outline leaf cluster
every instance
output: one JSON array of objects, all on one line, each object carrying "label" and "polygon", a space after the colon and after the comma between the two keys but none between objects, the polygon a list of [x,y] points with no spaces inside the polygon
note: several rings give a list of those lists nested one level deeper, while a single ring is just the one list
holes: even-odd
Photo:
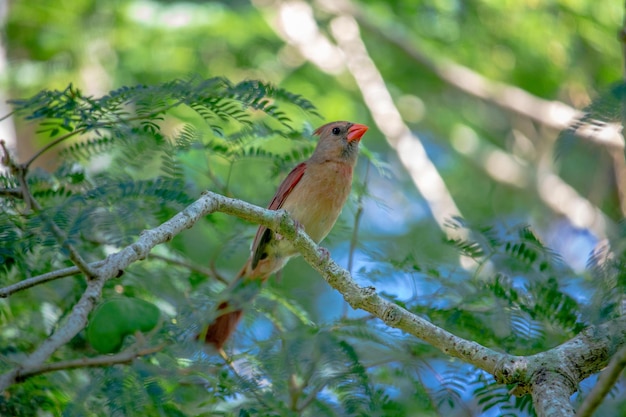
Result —
[{"label": "leaf cluster", "polygon": [[[231,82],[224,78],[191,78],[150,86],[123,87],[99,98],[86,96],[70,85],[65,90],[45,90],[27,99],[12,101],[15,115],[36,124],[38,134],[48,142],[25,163],[11,162],[15,168],[0,177],[0,240],[0,283],[3,287],[30,277],[70,266],[68,248],[73,247],[88,263],[104,259],[109,253],[133,242],[143,230],[164,222],[195,199],[198,194],[189,174],[188,162],[203,158],[221,158],[233,163],[243,158],[265,158],[269,155],[281,165],[310,152],[311,146],[286,153],[271,152],[251,142],[279,137],[289,140],[300,138],[303,134],[292,127],[292,120],[304,114],[318,115],[312,104],[300,96],[260,81]],[[66,415],[88,415],[103,406],[110,414],[137,415],[155,414],[182,415],[180,407],[163,400],[171,393],[173,385],[161,377],[148,362],[126,369],[115,367],[101,371],[76,371],[70,379],[57,385],[71,392],[70,386],[82,378],[106,381],[100,385],[88,384],[74,394],[85,399],[84,405],[42,401],[31,412],[21,407],[24,397],[19,386],[0,405],[10,415],[32,415],[38,409],[65,408]],[[33,349],[61,323],[85,288],[84,281],[66,278],[23,293],[0,307],[2,370],[10,369],[12,355]],[[126,270],[123,281],[106,285],[103,301],[115,299],[122,303],[131,300],[118,294],[146,300],[150,311],[164,305],[183,305],[190,285],[207,280],[206,275],[199,282],[197,274],[153,262]],[[99,313],[91,319],[102,322],[115,331],[115,340],[108,340],[104,326],[96,326],[88,335],[83,331],[57,355],[59,360],[96,355],[93,345],[100,350],[117,351],[134,342],[134,331],[154,327],[152,318],[149,326],[143,325],[144,317],[124,313],[119,309],[104,315]],[[60,162],[53,172],[32,168],[36,158],[59,149]],[[58,380],[54,374],[33,378],[28,390],[31,395]],[[169,324],[154,332],[155,341],[171,338]],[[170,317],[176,310],[160,308]],[[173,362],[170,370],[180,370],[180,366]],[[132,400],[122,393],[134,392]],[[173,252],[181,244],[173,242]]]}]

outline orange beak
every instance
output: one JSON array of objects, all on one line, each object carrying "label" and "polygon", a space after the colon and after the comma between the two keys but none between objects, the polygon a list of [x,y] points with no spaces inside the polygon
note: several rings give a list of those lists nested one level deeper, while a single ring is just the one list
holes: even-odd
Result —
[{"label": "orange beak", "polygon": [[363,135],[368,129],[368,127],[364,125],[360,124],[354,124],[348,129],[348,133],[347,138],[349,142],[356,140],[356,141],[360,141],[360,140]]}]

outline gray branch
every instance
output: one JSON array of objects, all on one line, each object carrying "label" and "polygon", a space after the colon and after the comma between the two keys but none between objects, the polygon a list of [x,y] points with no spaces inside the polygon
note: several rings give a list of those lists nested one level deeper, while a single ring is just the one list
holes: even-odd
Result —
[{"label": "gray branch", "polygon": [[44,341],[39,348],[13,369],[0,376],[0,390],[4,390],[22,377],[35,373],[50,366],[44,364],[56,350],[67,342],[86,326],[88,315],[99,299],[105,282],[119,276],[132,263],[146,258],[156,245],[167,242],[182,231],[191,227],[203,217],[215,212],[221,212],[269,227],[289,239],[308,263],[334,288],[339,291],[353,308],[365,310],[380,319],[389,326],[402,330],[427,342],[447,355],[455,357],[493,374],[498,382],[517,386],[513,393],[519,395],[532,394],[539,416],[551,415],[552,410],[560,410],[561,415],[574,415],[568,398],[581,380],[605,367],[611,357],[626,344],[626,316],[589,328],[570,340],[550,350],[531,356],[514,356],[492,350],[475,342],[458,337],[378,295],[374,287],[361,287],[354,281],[349,273],[328,257],[328,253],[313,242],[285,211],[272,211],[207,191],[201,198],[160,226],[143,232],[136,242],[98,263],[89,265],[95,270],[96,277],[88,282],[87,290],[55,333]]},{"label": "gray branch", "polygon": [[[16,283],[0,289],[0,298],[5,298],[15,293],[32,287],[41,284],[57,279],[80,274],[81,270],[76,266],[72,266],[33,277],[20,281]],[[104,261],[100,261],[89,264],[90,268],[94,268],[101,265]]]},{"label": "gray branch", "polygon": [[63,370],[92,367],[104,367],[119,364],[128,364],[138,357],[145,356],[161,351],[166,346],[162,345],[145,348],[139,348],[136,344],[122,351],[112,355],[102,355],[94,357],[89,357],[72,360],[56,362],[43,365],[38,368],[33,368],[28,371],[22,371],[19,376],[19,379],[24,379],[32,376],[54,371]]}]

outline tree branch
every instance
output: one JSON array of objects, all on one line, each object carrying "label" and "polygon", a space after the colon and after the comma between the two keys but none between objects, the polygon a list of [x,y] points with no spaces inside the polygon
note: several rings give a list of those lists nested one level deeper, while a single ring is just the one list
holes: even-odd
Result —
[{"label": "tree branch", "polygon": [[25,358],[22,363],[4,374],[0,375],[0,392],[4,392],[8,387],[16,382],[19,375],[26,374],[41,367],[44,362],[60,347],[64,345],[68,342],[86,326],[88,313],[92,311],[96,303],[100,298],[103,287],[106,280],[101,278],[97,278],[88,281],[86,289],[79,300],[74,306],[64,322],[53,334],[43,341],[41,345],[32,353]]},{"label": "tree branch", "polygon": [[450,355],[461,358],[490,372],[494,371],[496,365],[503,355],[481,346],[476,343],[459,338],[396,305],[377,296],[373,287],[362,288],[355,283],[347,272],[337,264],[300,229],[285,211],[272,211],[255,206],[242,201],[207,192],[202,197],[166,222],[155,228],[143,232],[136,242],[109,256],[95,270],[95,278],[89,281],[86,290],[63,324],[18,366],[0,377],[0,392],[15,382],[18,376],[40,368],[53,352],[66,343],[86,326],[88,315],[99,299],[105,282],[120,275],[128,266],[137,261],[145,259],[154,246],[167,242],[183,230],[189,228],[206,215],[218,211],[261,224],[279,232],[294,243],[295,247],[301,252],[306,261],[322,274],[333,287],[345,294],[345,299],[355,308],[362,308],[381,318],[388,324],[420,337]]},{"label": "tree branch", "polygon": [[[547,364],[551,365],[549,372],[556,372],[565,376],[559,389],[574,389],[564,382],[570,380],[577,383],[605,366],[612,352],[620,346],[626,345],[626,318],[620,318],[595,327],[590,327],[572,339],[553,349],[539,354],[526,357],[519,357],[496,352],[477,343],[460,338],[411,313],[397,305],[383,299],[376,294],[374,287],[359,287],[349,273],[324,255],[323,251],[302,231],[294,228],[293,222],[286,213],[282,213],[283,219],[276,219],[274,224],[258,220],[291,241],[310,265],[319,272],[330,285],[341,293],[346,301],[355,309],[362,309],[371,313],[391,327],[398,328],[423,340],[450,356],[457,357],[494,375],[499,382],[520,385],[517,395],[536,392],[535,385],[545,383],[539,377],[545,370]],[[252,220],[245,204],[217,195],[220,200],[218,211],[232,214],[245,219]],[[550,402],[540,405],[544,409],[549,410]],[[253,210],[263,215],[266,210]]]},{"label": "tree branch", "polygon": [[[346,57],[347,66],[355,79],[378,127],[384,134],[391,147],[395,149],[400,160],[429,205],[435,219],[445,233],[451,233],[445,226],[445,220],[460,214],[455,204],[438,172],[424,151],[419,140],[402,121],[380,74],[367,52],[358,32],[358,26],[351,16],[344,15],[332,21],[331,28],[339,46],[334,45],[319,31],[309,33],[307,38],[290,26],[290,22],[307,20],[317,27],[311,8],[305,2],[294,1],[278,4],[280,35],[288,42],[295,45],[305,57],[328,73],[336,72],[341,68],[329,67],[328,61],[342,63],[341,54]],[[403,40],[394,36],[391,31],[383,31],[346,1],[319,1],[323,8],[336,14],[353,13],[356,19],[368,29],[378,33],[390,42],[399,42],[406,53],[433,71],[445,81],[463,89],[463,91],[558,130],[566,128],[583,113],[557,101],[549,101],[534,96],[518,88],[491,81],[465,67],[449,62],[437,63]],[[538,195],[550,209],[567,217],[574,225],[592,230],[599,236],[606,236],[610,221],[599,209],[580,196],[559,177],[551,172],[542,171],[544,181],[533,183],[526,179],[530,176],[525,168],[518,165],[517,160],[504,152],[492,150],[480,155],[471,155],[479,158],[481,167],[494,179],[522,187],[535,186]],[[619,149],[623,149],[623,140],[615,126],[609,125],[599,131],[581,128],[575,132],[578,136],[595,140]],[[546,183],[558,188],[559,192],[546,192]],[[488,157],[490,164],[485,163]]]},{"label": "tree branch", "polygon": [[166,242],[186,228],[189,228],[202,217],[216,210],[218,206],[216,201],[205,196],[194,203],[168,221],[156,228],[144,231],[136,242],[116,253],[109,255],[95,271],[95,277],[87,282],[87,288],[76,305],[72,309],[63,324],[59,325],[56,331],[49,337],[31,354],[26,357],[19,365],[0,376],[0,392],[5,391],[8,387],[16,382],[18,375],[31,372],[32,370],[37,369],[60,347],[64,345],[86,326],[88,314],[92,311],[96,303],[100,299],[102,290],[106,281],[119,276],[125,268],[138,260],[145,259],[152,248],[158,244]]},{"label": "tree branch", "polygon": [[[0,289],[0,298],[5,298],[15,293],[32,287],[41,284],[57,279],[80,274],[81,270],[75,266],[65,268],[50,272],[23,280]],[[229,284],[228,280],[221,276],[214,270],[190,263],[186,261],[167,257],[156,254],[149,254],[150,258],[161,260],[165,262],[181,266],[204,275],[214,278],[226,284]],[[98,261],[89,264],[89,267],[93,269],[103,265],[104,261]]]},{"label": "tree branch", "polygon": [[[24,280],[0,289],[0,298],[5,298],[15,293],[32,287],[41,284],[57,279],[80,274],[81,270],[77,266],[72,266],[29,278]],[[171,258],[156,254],[149,254],[150,258],[161,260],[165,262],[181,266],[204,275],[214,278],[226,284],[230,283],[225,278],[219,275],[216,271],[182,260]],[[94,269],[102,265],[105,261],[98,261],[89,264],[90,268]]]},{"label": "tree branch", "polygon": [[614,355],[606,369],[603,370],[598,379],[596,384],[576,413],[576,417],[590,417],[613,387],[621,375],[626,365],[626,347],[622,347],[615,356]]},{"label": "tree branch", "polygon": [[284,211],[274,212],[259,208],[248,204],[211,193],[207,193],[219,200],[217,211],[231,214],[244,219],[254,221],[252,214],[260,216],[256,220],[290,240],[307,262],[324,277],[329,284],[343,295],[345,300],[355,309],[361,309],[371,313],[379,318],[389,326],[403,330],[429,343],[448,355],[459,358],[491,373],[495,371],[497,365],[506,355],[484,347],[477,343],[460,338],[395,304],[385,300],[376,294],[374,287],[361,287],[353,279],[348,272],[327,256],[325,251],[318,246],[303,230],[297,229],[291,217]]},{"label": "tree branch", "polygon": [[[41,284],[57,279],[80,274],[81,270],[76,266],[65,268],[49,272],[44,274],[29,278],[3,288],[0,288],[0,298],[5,298],[15,293],[32,287]],[[93,269],[103,264],[104,261],[98,261],[89,264],[89,267]]]},{"label": "tree branch", "polygon": [[72,360],[56,362],[40,366],[40,367],[21,372],[17,376],[17,381],[20,382],[27,378],[41,374],[61,370],[66,370],[91,367],[103,367],[118,364],[128,364],[138,357],[145,356],[161,351],[166,345],[161,345],[152,347],[140,349],[136,346],[132,346],[125,350],[113,355],[103,355],[94,357]]},{"label": "tree branch", "polygon": [[1,188],[0,191],[0,196],[7,197],[16,198],[20,199],[23,198],[23,194],[19,188]]},{"label": "tree branch", "polygon": [[533,376],[545,371],[557,371],[568,376],[575,384],[604,368],[613,354],[619,349],[626,345],[626,316],[622,316],[599,325],[589,327],[571,339],[550,350],[529,356],[508,356],[505,362],[498,365],[494,376],[498,382],[505,384],[519,384],[514,391],[514,395],[524,395],[532,392]]},{"label": "tree branch", "polygon": [[[385,134],[390,145],[394,148],[417,187],[427,201],[435,218],[442,228],[446,220],[460,214],[438,172],[427,156],[420,157],[416,147],[420,142],[416,135],[405,125],[388,92],[383,79],[369,55],[359,34],[359,27],[352,16],[345,15],[337,18],[331,23],[332,32],[347,59],[347,66],[357,82],[380,130]],[[479,86],[478,91],[473,91],[476,96],[491,101],[500,106],[532,118],[542,118],[541,122],[559,130],[568,128],[582,113],[559,102],[551,102],[535,97],[521,89],[495,83],[468,69],[450,62],[441,66],[423,56],[423,61],[442,79],[466,90],[472,85]],[[577,227],[589,228],[600,236],[606,236],[608,220],[600,210],[581,196],[558,176],[544,169],[536,186],[540,198],[554,211],[565,215]],[[623,147],[623,139],[616,126],[609,126],[600,132],[587,132],[587,136],[603,138],[609,134],[612,146],[609,151]],[[563,113],[571,114],[566,121],[557,121],[556,116]],[[348,0],[332,4],[341,4],[353,10]],[[355,17],[365,19],[361,13],[355,10]],[[548,183],[552,185],[550,192],[543,191]],[[508,161],[504,166],[516,168]],[[498,156],[501,161],[505,153],[501,152]],[[581,135],[583,130],[579,129],[576,134]],[[412,135],[412,142],[406,139]],[[409,151],[414,148],[415,155]],[[622,165],[616,164],[616,169]]]},{"label": "tree branch", "polygon": [[[157,254],[150,253],[149,258],[153,259],[162,260],[161,261],[186,268],[192,271],[208,277],[212,277],[225,284],[231,284],[224,277],[220,275],[213,269],[204,267],[193,263],[186,260],[173,258]],[[0,291],[0,298],[2,293]]]},{"label": "tree branch", "polygon": [[[548,351],[530,356],[514,356],[492,350],[477,343],[458,337],[397,305],[378,296],[374,287],[361,287],[353,279],[348,272],[327,256],[327,252],[313,242],[285,211],[272,211],[206,191],[203,196],[160,226],[143,232],[136,242],[109,256],[96,269],[97,278],[88,282],[88,288],[62,325],[17,367],[0,376],[0,389],[4,390],[19,379],[20,375],[29,375],[43,369],[43,364],[55,350],[66,343],[86,325],[87,316],[99,298],[105,282],[117,276],[132,263],[146,258],[154,246],[168,241],[185,229],[189,228],[206,215],[216,212],[225,213],[266,226],[279,233],[291,242],[304,258],[330,285],[341,293],[346,301],[354,308],[364,310],[379,318],[387,325],[402,330],[423,340],[448,355],[460,359],[494,375],[499,382],[518,385],[514,393],[518,395],[528,394],[541,395],[539,386],[545,382],[539,376],[555,373],[562,375],[560,393],[572,388],[566,382],[571,380],[573,385],[605,366],[612,354],[626,344],[626,317],[621,317],[598,326],[590,327],[572,339]],[[552,405],[539,397],[538,410],[549,410]]]},{"label": "tree branch", "polygon": [[[418,137],[410,131],[401,119],[381,76],[367,52],[358,32],[358,26],[353,18],[344,13],[352,13],[360,24],[403,49],[408,55],[429,69],[444,81],[462,91],[529,118],[553,129],[560,130],[567,128],[583,113],[561,102],[544,100],[516,87],[494,82],[467,68],[448,61],[435,62],[391,31],[383,31],[347,1],[319,1],[323,8],[337,14],[344,14],[330,23],[334,35],[351,71],[378,126],[410,175],[414,183],[429,205],[435,219],[446,234],[451,232],[444,226],[446,220],[460,214],[455,204],[438,172],[424,151]],[[535,184],[539,197],[555,212],[565,215],[576,226],[593,230],[599,236],[606,236],[609,222],[605,215],[555,174],[543,170],[544,176]],[[301,21],[305,19],[316,25],[310,7],[302,2],[290,2],[279,5],[283,38],[298,47],[302,54],[325,71],[332,72],[323,62],[328,61],[341,62],[340,53],[327,45],[328,41],[320,32],[310,33],[310,38],[305,38],[290,30],[289,21]],[[508,160],[506,164],[481,164],[492,178],[518,186],[532,185],[526,179],[529,174],[510,161],[517,161],[502,151],[482,155],[483,159],[489,156],[491,162]],[[583,126],[574,132],[577,136],[606,145],[611,149],[624,149],[623,139],[617,126],[611,124],[596,130]],[[338,56],[332,58],[314,51],[315,47]],[[559,192],[547,191],[546,183],[558,188]],[[504,175],[501,166],[506,166],[508,177]]]},{"label": "tree branch", "polygon": [[73,137],[80,134],[84,133],[89,129],[86,127],[80,128],[61,136],[44,146],[35,153],[29,160],[22,164],[23,168],[27,170],[33,162],[47,151],[52,148],[64,141]]},{"label": "tree branch", "polygon": [[[626,154],[626,146],[622,149],[617,149],[609,150],[613,164],[613,172],[617,196],[622,217],[626,217],[626,162],[625,158]],[[625,2],[622,27],[620,31],[619,36],[621,42],[622,56],[622,82],[626,84],[626,4]],[[621,88],[621,127],[622,135],[626,130],[626,96]]]}]

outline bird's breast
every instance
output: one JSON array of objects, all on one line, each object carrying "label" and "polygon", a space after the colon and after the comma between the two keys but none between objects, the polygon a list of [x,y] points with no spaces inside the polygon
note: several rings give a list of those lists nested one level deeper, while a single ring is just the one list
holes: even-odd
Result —
[{"label": "bird's breast", "polygon": [[324,163],[308,166],[306,171],[302,178],[287,198],[282,207],[290,213],[294,219],[301,224],[312,239],[318,243],[325,238],[335,223],[350,192],[352,177],[352,167],[345,163],[328,161]]}]

